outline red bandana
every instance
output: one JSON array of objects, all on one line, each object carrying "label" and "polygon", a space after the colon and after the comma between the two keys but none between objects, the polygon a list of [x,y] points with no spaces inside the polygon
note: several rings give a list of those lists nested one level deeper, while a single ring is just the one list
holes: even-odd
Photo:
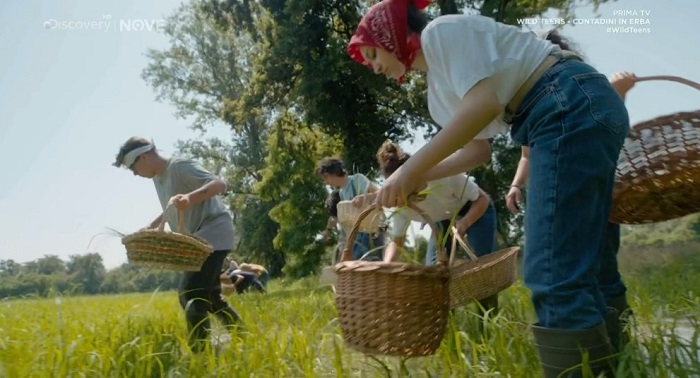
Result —
[{"label": "red bandana", "polygon": [[[353,59],[371,68],[371,64],[367,63],[360,52],[360,46],[369,46],[377,48],[382,48],[395,55],[400,62],[406,67],[406,72],[411,69],[416,53],[421,49],[419,35],[414,35],[408,41],[408,31],[407,12],[408,4],[413,2],[420,11],[430,5],[429,0],[383,0],[371,7],[363,17],[355,33],[350,41],[347,51]],[[398,82],[403,81],[401,77]]]}]

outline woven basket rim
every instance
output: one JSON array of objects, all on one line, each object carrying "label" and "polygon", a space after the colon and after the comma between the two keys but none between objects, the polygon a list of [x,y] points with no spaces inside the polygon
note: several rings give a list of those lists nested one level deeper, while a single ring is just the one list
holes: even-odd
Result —
[{"label": "woven basket rim", "polygon": [[517,246],[513,246],[502,249],[498,251],[481,256],[477,260],[455,259],[457,262],[449,268],[454,272],[462,270],[465,266],[469,266],[468,272],[476,272],[493,266],[517,254],[521,251],[521,247]]},{"label": "woven basket rim", "polygon": [[122,242],[125,246],[142,238],[145,238],[149,240],[160,240],[173,241],[182,243],[186,243],[202,251],[209,252],[213,252],[213,246],[206,241],[196,236],[183,234],[175,232],[152,230],[143,230],[127,235],[122,238]]},{"label": "woven basket rim", "polygon": [[407,262],[384,262],[356,260],[341,262],[334,266],[333,270],[337,273],[353,271],[358,272],[372,272],[385,274],[413,276],[422,275],[432,275],[441,276],[445,275],[449,276],[450,272],[449,268],[445,265],[441,265],[429,266]]}]

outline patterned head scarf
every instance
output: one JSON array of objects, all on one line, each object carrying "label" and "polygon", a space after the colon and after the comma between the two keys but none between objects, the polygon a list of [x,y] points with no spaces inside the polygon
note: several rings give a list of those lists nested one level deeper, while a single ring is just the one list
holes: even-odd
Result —
[{"label": "patterned head scarf", "polygon": [[[347,49],[348,54],[355,60],[371,68],[371,64],[366,62],[360,51],[360,46],[369,46],[377,48],[382,48],[391,53],[405,66],[407,72],[410,68],[420,47],[420,36],[414,35],[408,40],[408,28],[407,13],[409,4],[413,3],[419,11],[430,5],[429,0],[384,0],[371,7],[363,17],[355,33],[351,39]],[[400,83],[404,76],[398,79]]]}]

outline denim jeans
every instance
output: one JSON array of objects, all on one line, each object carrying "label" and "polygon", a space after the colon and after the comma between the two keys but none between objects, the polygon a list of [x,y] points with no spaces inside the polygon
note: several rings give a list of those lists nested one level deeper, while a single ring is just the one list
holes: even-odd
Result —
[{"label": "denim jeans", "polygon": [[588,329],[600,324],[607,309],[599,277],[602,268],[616,271],[605,273],[617,279],[605,283],[609,288],[620,284],[616,266],[605,266],[616,259],[616,251],[606,247],[610,241],[618,243],[620,237],[607,232],[616,165],[629,125],[628,114],[623,101],[613,88],[606,77],[587,64],[577,60],[561,60],[547,71],[527,94],[513,118],[511,136],[517,143],[530,147],[530,175],[527,195],[528,211],[525,217],[525,243],[523,274],[525,284],[531,291],[531,298],[541,327],[563,329]]},{"label": "denim jeans", "polygon": [[355,237],[352,250],[353,252],[353,260],[358,260],[364,256],[368,252],[372,250],[374,252],[369,256],[366,257],[362,260],[371,261],[382,261],[383,250],[375,250],[379,247],[384,245],[384,237],[383,233],[379,233],[376,237],[372,234],[366,233],[360,233],[358,232]]},{"label": "denim jeans", "polygon": [[[496,241],[496,231],[497,221],[495,208],[491,202],[481,218],[476,221],[466,232],[468,241],[477,256],[481,256],[494,252]],[[425,260],[425,265],[431,266],[436,264],[437,260],[436,251],[436,239],[433,235],[429,240]],[[449,226],[450,220],[436,223],[437,230],[442,234],[446,234],[445,229]],[[450,246],[449,237],[442,237],[443,245]],[[465,214],[469,207],[465,207]]]},{"label": "denim jeans", "polygon": [[606,231],[604,235],[601,253],[600,269],[598,275],[598,283],[603,296],[607,303],[611,299],[620,297],[626,294],[627,289],[623,282],[619,271],[617,258],[620,244],[620,225],[609,222],[606,227]]}]

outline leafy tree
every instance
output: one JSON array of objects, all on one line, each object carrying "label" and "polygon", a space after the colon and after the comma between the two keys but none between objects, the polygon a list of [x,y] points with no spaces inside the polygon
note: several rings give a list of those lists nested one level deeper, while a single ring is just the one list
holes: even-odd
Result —
[{"label": "leafy tree", "polygon": [[60,259],[57,255],[46,255],[36,261],[37,265],[37,274],[48,275],[60,273],[64,273],[66,270],[66,266],[64,261]]},{"label": "leafy tree", "polygon": [[11,259],[6,260],[0,260],[0,276],[4,277],[11,276],[16,276],[20,271],[20,265],[15,261]]},{"label": "leafy tree", "polygon": [[[265,118],[245,103],[253,71],[252,61],[257,55],[258,45],[252,42],[258,38],[253,27],[248,34],[237,27],[240,21],[251,22],[255,17],[251,14],[243,14],[240,20],[235,17],[235,12],[224,14],[218,11],[219,2],[201,1],[181,6],[167,21],[166,33],[171,39],[171,47],[163,51],[150,50],[148,54],[150,61],[142,76],[157,92],[159,100],[167,100],[175,106],[179,117],[194,117],[193,128],[203,130],[210,125],[224,125],[232,131],[232,137],[229,143],[214,138],[207,141],[185,141],[178,145],[180,152],[203,162],[206,167],[224,178],[229,185],[229,190],[226,197],[234,215],[237,230],[246,229],[246,232],[237,232],[238,247],[236,252],[254,258],[257,262],[270,264],[270,272],[273,276],[279,273],[284,263],[271,244],[278,225],[269,218],[267,212],[274,204],[262,203],[251,188],[259,179],[265,154],[264,145],[267,132]],[[255,7],[252,3],[242,7],[245,12]]]},{"label": "leafy tree", "polygon": [[342,146],[339,138],[330,137],[316,128],[311,128],[303,124],[292,113],[287,113],[278,119],[268,141],[268,154],[265,160],[265,168],[262,172],[263,179],[256,187],[262,198],[278,204],[270,210],[270,217],[281,225],[274,241],[274,246],[294,258],[289,260],[286,272],[292,276],[299,277],[315,272],[325,248],[321,243],[316,242],[318,231],[324,227],[326,220],[325,210],[322,205],[328,194],[314,173],[316,164],[321,157],[342,151]]},{"label": "leafy tree", "polygon": [[90,253],[83,255],[71,255],[67,265],[67,273],[71,276],[71,280],[78,285],[78,289],[87,294],[94,294],[98,293],[106,275],[106,272],[101,255],[97,253]]}]

